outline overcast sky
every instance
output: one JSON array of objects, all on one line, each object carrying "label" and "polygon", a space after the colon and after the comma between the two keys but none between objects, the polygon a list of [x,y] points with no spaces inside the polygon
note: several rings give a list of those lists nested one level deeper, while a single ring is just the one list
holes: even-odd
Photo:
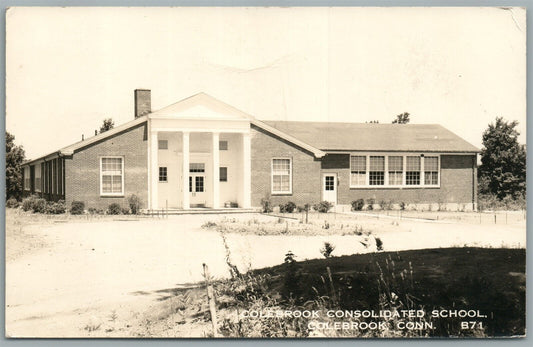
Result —
[{"label": "overcast sky", "polygon": [[133,119],[133,89],[140,88],[152,89],[152,109],[156,110],[201,91],[205,92],[260,119],[363,122],[374,120],[389,124],[399,113],[410,112],[412,123],[439,123],[480,148],[482,131],[498,116],[520,121],[521,142],[525,143],[526,121],[526,25],[525,10],[488,8],[132,8],[10,8],[7,13],[6,86],[7,130],[16,136],[16,142],[23,145],[29,158],[37,157],[92,135],[106,117],[111,117],[117,125]]}]

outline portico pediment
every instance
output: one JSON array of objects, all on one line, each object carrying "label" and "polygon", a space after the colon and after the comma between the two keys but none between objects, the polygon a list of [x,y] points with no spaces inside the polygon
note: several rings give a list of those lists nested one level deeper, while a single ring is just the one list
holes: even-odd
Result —
[{"label": "portico pediment", "polygon": [[191,97],[184,99],[150,114],[148,118],[155,119],[172,119],[195,120],[231,121],[250,121],[254,119],[253,117],[204,93],[200,93]]}]

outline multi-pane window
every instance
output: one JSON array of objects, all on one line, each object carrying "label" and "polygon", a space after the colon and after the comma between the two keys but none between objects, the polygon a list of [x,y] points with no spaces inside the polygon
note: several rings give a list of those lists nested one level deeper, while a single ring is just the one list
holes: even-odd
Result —
[{"label": "multi-pane window", "polygon": [[291,169],[291,159],[272,159],[272,193],[291,193],[292,170]]},{"label": "multi-pane window", "polygon": [[424,184],[427,185],[438,185],[438,166],[439,168],[438,160],[439,158],[435,156],[431,157],[425,157],[424,160],[424,173],[425,177]]},{"label": "multi-pane window", "polygon": [[159,167],[159,182],[166,182],[168,181],[167,172],[167,167]]},{"label": "multi-pane window", "polygon": [[353,186],[361,186],[366,184],[366,156],[351,156],[350,163],[351,174],[350,183]]},{"label": "multi-pane window", "polygon": [[205,164],[203,163],[190,163],[190,172],[205,172]]},{"label": "multi-pane window", "polygon": [[219,141],[219,150],[228,150],[228,141]]},{"label": "multi-pane window", "polygon": [[325,176],[325,190],[328,191],[334,191],[335,189],[335,176]]},{"label": "multi-pane window", "polygon": [[419,156],[407,156],[406,159],[406,185],[420,185],[420,177],[421,161]]},{"label": "multi-pane window", "polygon": [[117,157],[102,157],[101,160],[101,194],[106,195],[123,195],[123,158]]},{"label": "multi-pane window", "polygon": [[168,148],[168,140],[158,140],[158,149],[161,150],[167,150]]},{"label": "multi-pane window", "polygon": [[385,156],[370,156],[369,179],[369,185],[384,185],[385,160]]},{"label": "multi-pane window", "polygon": [[222,182],[227,182],[228,180],[228,176],[227,167],[220,167],[219,170],[219,181]]},{"label": "multi-pane window", "polygon": [[388,185],[403,185],[403,156],[388,156]]},{"label": "multi-pane window", "polygon": [[195,176],[195,192],[204,192],[204,177],[202,176]]}]

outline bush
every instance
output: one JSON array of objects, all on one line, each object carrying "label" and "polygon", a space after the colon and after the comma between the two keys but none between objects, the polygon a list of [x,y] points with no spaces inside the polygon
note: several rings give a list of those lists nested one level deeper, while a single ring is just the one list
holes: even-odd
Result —
[{"label": "bush", "polygon": [[73,215],[79,215],[83,214],[85,209],[85,205],[84,202],[80,201],[73,201],[71,205],[70,212]]},{"label": "bush", "polygon": [[351,202],[351,210],[353,211],[361,211],[363,209],[364,205],[364,200],[362,199],[358,199]]},{"label": "bush", "polygon": [[320,249],[321,254],[326,258],[330,258],[331,257],[331,253],[334,251],[335,247],[334,245],[328,242],[324,242],[324,244],[323,248]]},{"label": "bush", "polygon": [[262,200],[261,198],[262,212],[265,213],[269,213],[273,212],[273,208],[271,203],[269,199],[267,198],[263,198]]},{"label": "bush", "polygon": [[133,214],[135,215],[139,213],[141,204],[141,200],[137,195],[133,194],[128,197],[128,198],[129,209],[131,210],[131,214]]},{"label": "bush", "polygon": [[13,198],[9,198],[6,202],[6,207],[11,208],[17,208],[19,207],[19,203],[17,199],[12,197]]},{"label": "bush", "polygon": [[46,200],[38,197],[37,195],[32,195],[22,201],[22,207],[24,211],[30,211],[36,213],[45,213],[47,204]]},{"label": "bush", "polygon": [[117,203],[111,203],[108,207],[107,213],[111,215],[120,215],[122,211],[122,210],[121,206]]},{"label": "bush", "polygon": [[100,215],[102,215],[106,212],[103,209],[91,207],[89,209],[88,207],[88,212],[93,215],[95,214]]},{"label": "bush", "polygon": [[25,211],[33,211],[33,208],[35,203],[39,196],[33,195],[22,200],[22,209]]},{"label": "bush", "polygon": [[293,213],[293,212],[296,208],[296,204],[290,201],[285,204],[281,204],[279,205],[281,214],[282,213]]},{"label": "bush", "polygon": [[122,207],[121,210],[121,214],[125,215],[129,215],[131,211],[130,208],[126,207]]},{"label": "bush", "polygon": [[405,210],[406,206],[405,202],[402,201],[402,203],[401,201],[399,205],[400,209],[401,210]]},{"label": "bush", "polygon": [[375,203],[375,199],[371,198],[369,200],[368,198],[366,202],[367,204],[367,210],[373,210],[373,206]]},{"label": "bush", "polygon": [[66,208],[65,201],[63,200],[59,200],[56,202],[48,202],[46,206],[46,213],[49,214],[63,214],[66,212]]},{"label": "bush", "polygon": [[322,201],[319,203],[314,205],[313,208],[320,213],[327,213],[333,206],[333,204],[331,202],[327,201]]}]

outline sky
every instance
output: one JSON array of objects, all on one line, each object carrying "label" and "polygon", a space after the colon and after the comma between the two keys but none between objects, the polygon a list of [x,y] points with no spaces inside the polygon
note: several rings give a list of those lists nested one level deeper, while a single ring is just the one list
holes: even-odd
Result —
[{"label": "sky", "polygon": [[481,149],[481,134],[496,117],[519,121],[520,143],[526,142],[526,17],[524,9],[474,8],[218,8],[32,8],[14,7],[6,12],[6,130],[15,135],[17,144],[23,145],[27,158],[35,158],[93,135],[105,118],[112,118],[117,125],[134,119],[133,90],[139,88],[151,89],[153,111],[200,92],[204,92],[261,120],[356,122],[377,121],[389,124],[399,113],[410,112],[412,123],[439,123]]}]

